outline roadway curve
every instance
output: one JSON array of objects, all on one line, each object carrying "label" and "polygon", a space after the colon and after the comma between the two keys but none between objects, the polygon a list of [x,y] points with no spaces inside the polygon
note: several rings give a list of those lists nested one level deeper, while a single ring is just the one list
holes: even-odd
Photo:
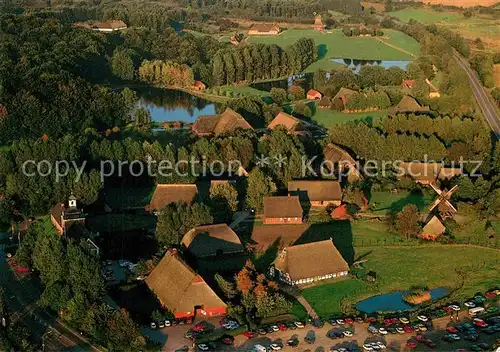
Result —
[{"label": "roadway curve", "polygon": [[474,70],[470,66],[467,60],[455,52],[454,56],[460,67],[467,73],[471,86],[473,93],[478,104],[490,127],[498,139],[500,139],[500,118],[496,111],[496,107],[487,94],[484,89]]}]

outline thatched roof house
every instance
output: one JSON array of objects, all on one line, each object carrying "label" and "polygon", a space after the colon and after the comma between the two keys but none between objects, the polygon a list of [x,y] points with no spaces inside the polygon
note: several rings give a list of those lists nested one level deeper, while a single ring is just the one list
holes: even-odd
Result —
[{"label": "thatched roof house", "polygon": [[429,185],[427,184],[435,183],[442,167],[441,164],[435,163],[413,162],[406,163],[402,163],[399,165],[398,176],[400,178],[406,175],[412,178],[418,183],[424,184]]},{"label": "thatched roof house", "polygon": [[322,109],[326,109],[331,107],[332,102],[330,97],[326,96],[322,96],[324,97],[318,102],[318,107]]},{"label": "thatched roof house", "polygon": [[313,27],[316,30],[321,32],[324,31],[325,27],[324,23],[323,25],[322,17],[321,15],[317,15],[316,17],[315,15],[315,21]]},{"label": "thatched roof house", "polygon": [[309,203],[313,206],[326,206],[331,205],[340,206],[342,199],[342,190],[339,182],[334,180],[297,180],[288,182],[288,193],[293,196],[298,196],[301,202]]},{"label": "thatched roof house", "polygon": [[264,207],[264,223],[269,224],[292,223],[302,223],[303,210],[298,196],[271,196],[267,197],[264,197],[263,201]]},{"label": "thatched roof house", "polygon": [[234,254],[243,252],[244,249],[240,240],[236,233],[226,224],[215,224],[211,225],[199,226],[192,229],[185,234],[181,241],[181,245],[184,248],[197,258],[206,257],[211,257],[228,254]]},{"label": "thatched roof house", "polygon": [[349,100],[353,95],[357,94],[359,93],[355,90],[348,88],[341,88],[337,94],[336,94],[332,100],[333,101],[340,101],[345,110]]},{"label": "thatched roof house", "polygon": [[283,126],[291,133],[300,132],[304,130],[302,123],[299,119],[281,111],[268,125],[268,129],[273,130],[279,125]]},{"label": "thatched roof house", "polygon": [[309,100],[319,100],[322,98],[322,94],[318,91],[314,89],[310,89],[307,91],[306,98]]},{"label": "thatched roof house", "polygon": [[197,311],[203,315],[212,316],[222,315],[226,313],[226,305],[202,278],[193,271],[179,256],[175,250],[169,250],[145,281],[148,287],[155,293],[162,305],[166,307],[177,318],[193,317]]},{"label": "thatched roof house", "polygon": [[213,135],[217,136],[223,134],[232,133],[238,129],[253,129],[251,125],[239,114],[230,108],[227,108],[221,115],[203,116],[198,117],[194,124],[192,126],[192,131],[199,136],[204,136]]},{"label": "thatched roof house", "polygon": [[337,168],[341,171],[344,171],[346,167],[348,170],[348,181],[353,182],[357,181],[363,178],[357,166],[355,159],[346,151],[340,147],[332,143],[328,143],[324,148],[323,152],[324,156],[324,166],[331,171],[335,168]]},{"label": "thatched roof house", "polygon": [[279,26],[275,24],[271,24],[260,23],[252,25],[248,31],[248,35],[277,35],[279,34],[281,30]]},{"label": "thatched roof house", "polygon": [[402,98],[402,99],[398,104],[388,110],[390,115],[394,115],[400,113],[410,113],[425,112],[429,112],[430,108],[427,106],[423,106],[418,103],[413,97],[407,95]]},{"label": "thatched roof house", "polygon": [[332,239],[322,241],[292,246],[283,249],[274,262],[275,277],[278,276],[281,281],[294,285],[303,284],[328,279],[336,278],[346,276],[349,270],[349,266],[340,253],[334,245]]},{"label": "thatched roof house", "polygon": [[198,189],[196,184],[158,184],[153,194],[149,207],[150,211],[154,211],[157,212],[164,208],[167,204],[180,202],[190,204],[198,199]]},{"label": "thatched roof house", "polygon": [[419,238],[427,240],[435,240],[446,232],[446,228],[438,218],[437,216],[433,216],[429,222],[425,225],[422,231],[419,235]]},{"label": "thatched roof house", "polygon": [[251,238],[254,247],[259,251],[266,251],[271,246],[276,243],[279,250],[285,247],[290,246],[294,243],[310,228],[310,224],[277,224],[275,225],[257,226],[253,228]]}]

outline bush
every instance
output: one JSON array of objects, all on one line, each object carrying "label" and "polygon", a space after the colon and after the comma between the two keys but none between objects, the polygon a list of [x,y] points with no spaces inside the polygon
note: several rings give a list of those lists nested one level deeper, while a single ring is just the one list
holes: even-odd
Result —
[{"label": "bush", "polygon": [[248,331],[248,326],[244,325],[237,328],[238,329],[223,331],[215,331],[207,334],[203,336],[196,340],[197,344],[210,342],[219,340],[220,339],[224,336],[226,335],[235,336],[242,334]]}]

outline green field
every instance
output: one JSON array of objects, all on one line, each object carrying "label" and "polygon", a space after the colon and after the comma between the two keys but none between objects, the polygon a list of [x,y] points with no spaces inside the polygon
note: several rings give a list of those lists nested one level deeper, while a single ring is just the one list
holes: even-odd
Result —
[{"label": "green field", "polygon": [[330,127],[335,125],[349,122],[362,120],[370,124],[376,119],[387,116],[387,110],[383,110],[375,112],[357,113],[344,113],[329,109],[317,109],[312,119],[322,126],[326,127]]},{"label": "green field", "polygon": [[424,190],[423,194],[400,191],[397,193],[391,193],[386,191],[384,192],[372,192],[370,202],[370,209],[373,214],[390,214],[401,211],[406,204],[413,204],[417,206],[421,212],[425,212],[429,209],[427,207],[434,201],[435,195]]},{"label": "green field", "polygon": [[364,265],[366,269],[375,271],[377,275],[377,280],[373,285],[364,281],[353,279],[337,282],[331,282],[302,290],[304,296],[321,316],[326,317],[341,311],[341,306],[353,304],[370,296],[382,293],[408,289],[412,286],[427,286],[433,288],[442,286],[457,287],[463,282],[463,287],[456,292],[459,297],[467,298],[478,291],[484,291],[498,285],[498,273],[500,269],[500,251],[492,249],[469,246],[447,245],[427,245],[423,246],[399,247],[364,247],[356,250],[356,256],[365,255],[367,261]]},{"label": "green field", "polygon": [[418,9],[409,8],[389,13],[392,17],[393,16],[404,22],[407,22],[413,19],[423,23],[433,23],[460,19],[464,20],[465,18],[461,14],[454,12],[440,12],[429,9]]},{"label": "green field", "polygon": [[368,37],[363,37],[353,38],[345,37],[340,29],[324,32],[323,33],[310,29],[291,29],[285,31],[278,36],[253,36],[249,38],[249,42],[254,43],[275,44],[282,47],[286,47],[294,43],[299,39],[304,37],[314,39],[321,55],[320,59],[305,70],[310,72],[320,68],[326,69],[339,67],[338,65],[329,61],[330,58],[344,58],[378,60],[410,60],[414,57],[410,54],[418,55],[419,51],[419,44],[412,38],[402,33],[390,30],[384,30],[385,34],[390,39],[382,39],[387,43],[393,45],[402,49],[402,50],[392,47],[374,38]]}]

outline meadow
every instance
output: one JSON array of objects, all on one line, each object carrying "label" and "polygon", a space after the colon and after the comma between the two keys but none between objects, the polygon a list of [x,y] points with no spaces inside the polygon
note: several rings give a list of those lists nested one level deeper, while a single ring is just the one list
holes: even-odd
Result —
[{"label": "meadow", "polygon": [[356,113],[344,113],[329,109],[317,109],[314,114],[312,118],[318,124],[328,128],[336,125],[354,121],[362,121],[366,122],[370,124],[377,119],[383,117],[387,117],[387,110],[382,110],[374,112]]},{"label": "meadow", "polygon": [[412,286],[445,287],[461,287],[457,292],[457,297],[467,298],[479,291],[484,291],[498,285],[498,272],[500,268],[500,252],[494,249],[455,245],[424,245],[420,246],[403,247],[389,246],[355,248],[357,257],[363,255],[367,261],[364,265],[367,269],[376,272],[377,276],[376,282],[372,284],[358,279],[349,279],[337,282],[331,282],[304,289],[302,293],[320,316],[325,317],[340,313],[342,306],[347,306],[373,295],[408,289]]}]

